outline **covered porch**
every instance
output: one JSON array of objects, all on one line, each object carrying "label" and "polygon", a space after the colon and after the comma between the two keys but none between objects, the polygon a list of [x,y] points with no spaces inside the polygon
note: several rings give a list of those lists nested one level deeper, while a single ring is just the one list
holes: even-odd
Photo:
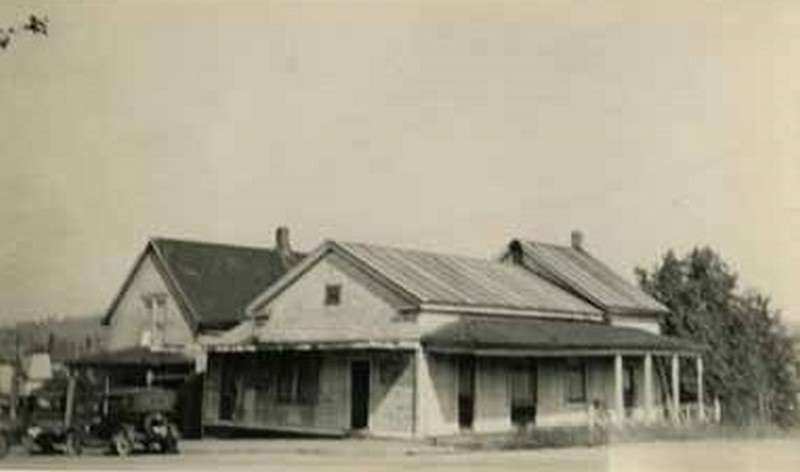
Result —
[{"label": "covered porch", "polygon": [[355,433],[365,435],[391,437],[409,437],[413,435],[414,343],[404,342],[353,341],[345,342],[319,341],[318,342],[262,343],[243,345],[216,344],[210,351],[205,387],[203,422],[205,430],[225,434],[265,434],[270,433],[324,436],[342,436]]},{"label": "covered porch", "polygon": [[609,425],[615,427],[663,422],[683,424],[710,420],[704,391],[702,349],[684,341],[639,330],[600,323],[533,319],[489,319],[463,318],[433,331],[423,338],[418,364],[420,395],[431,407],[423,407],[425,435],[451,434],[460,431],[495,432],[542,427]]}]

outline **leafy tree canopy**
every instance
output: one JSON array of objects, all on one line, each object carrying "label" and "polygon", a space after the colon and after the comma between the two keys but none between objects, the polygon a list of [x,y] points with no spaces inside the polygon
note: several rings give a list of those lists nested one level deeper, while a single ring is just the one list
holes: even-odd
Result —
[{"label": "leafy tree canopy", "polygon": [[723,408],[723,420],[731,423],[773,422],[785,427],[797,421],[797,363],[790,338],[780,319],[779,312],[772,307],[769,297],[751,290],[741,293],[737,287],[738,276],[720,256],[708,246],[694,249],[680,258],[670,249],[650,271],[640,268],[636,268],[636,276],[642,288],[670,308],[671,313],[661,321],[664,334],[690,339],[707,347],[705,355],[707,395],[720,398]]},{"label": "leafy tree canopy", "polygon": [[12,40],[20,34],[27,33],[34,35],[48,36],[49,22],[48,17],[39,16],[31,14],[28,18],[26,22],[14,25],[10,25],[5,27],[0,27],[0,52],[7,50],[12,45]]}]

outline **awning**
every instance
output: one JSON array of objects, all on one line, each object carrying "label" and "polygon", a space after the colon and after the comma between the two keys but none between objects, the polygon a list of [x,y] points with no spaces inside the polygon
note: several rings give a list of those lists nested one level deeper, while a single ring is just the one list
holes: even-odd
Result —
[{"label": "awning", "polygon": [[124,366],[147,367],[190,367],[194,366],[194,358],[184,353],[175,351],[168,351],[152,350],[146,347],[133,347],[120,350],[101,352],[88,355],[81,357],[69,362],[71,366],[92,367],[119,367]]},{"label": "awning", "polygon": [[538,319],[493,319],[464,317],[458,321],[445,325],[422,337],[422,345],[430,351],[453,352],[479,352],[487,354],[498,353],[513,354],[514,352],[547,355],[557,355],[573,353],[586,355],[636,352],[671,353],[700,353],[704,347],[686,340],[650,333],[640,329],[610,325],[605,323]]}]

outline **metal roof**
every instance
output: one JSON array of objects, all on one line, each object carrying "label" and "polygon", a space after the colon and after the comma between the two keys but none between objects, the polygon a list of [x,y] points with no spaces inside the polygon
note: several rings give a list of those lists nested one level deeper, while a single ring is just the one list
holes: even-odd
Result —
[{"label": "metal roof", "polygon": [[606,265],[582,249],[529,241],[513,241],[510,246],[513,252],[515,244],[522,253],[521,263],[530,270],[552,280],[562,286],[579,294],[597,306],[611,313],[622,312],[667,313],[667,308],[642,290],[616,273]]},{"label": "metal roof", "polygon": [[455,322],[447,324],[422,337],[422,344],[429,348],[471,349],[478,350],[507,349],[527,349],[547,351],[576,350],[588,351],[597,350],[645,350],[679,352],[697,352],[703,348],[689,341],[667,336],[653,334],[639,329],[616,326],[598,322],[556,320],[529,318],[520,318],[488,319],[484,317],[466,317]]},{"label": "metal roof", "polygon": [[391,248],[369,244],[337,242],[333,243],[362,264],[367,266],[413,297],[421,304],[444,305],[496,308],[509,308],[544,312],[601,315],[600,311],[586,302],[525,269],[495,261],[415,250]]}]

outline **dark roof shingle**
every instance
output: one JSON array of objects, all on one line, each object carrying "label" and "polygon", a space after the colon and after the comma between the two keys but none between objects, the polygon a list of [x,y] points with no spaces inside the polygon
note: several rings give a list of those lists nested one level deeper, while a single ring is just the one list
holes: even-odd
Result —
[{"label": "dark roof shingle", "polygon": [[524,319],[518,318],[492,319],[469,317],[445,325],[423,336],[422,343],[427,347],[439,347],[473,349],[528,349],[548,351],[574,350],[651,350],[674,351],[700,351],[701,347],[686,340],[651,333],[638,329],[611,325],[598,322],[554,320],[528,318]]},{"label": "dark roof shingle", "polygon": [[151,240],[153,245],[173,280],[177,284],[195,316],[200,327],[228,327],[241,320],[246,306],[254,297],[278,279],[303,256],[294,252],[287,261],[276,249],[249,247],[161,238]]}]

